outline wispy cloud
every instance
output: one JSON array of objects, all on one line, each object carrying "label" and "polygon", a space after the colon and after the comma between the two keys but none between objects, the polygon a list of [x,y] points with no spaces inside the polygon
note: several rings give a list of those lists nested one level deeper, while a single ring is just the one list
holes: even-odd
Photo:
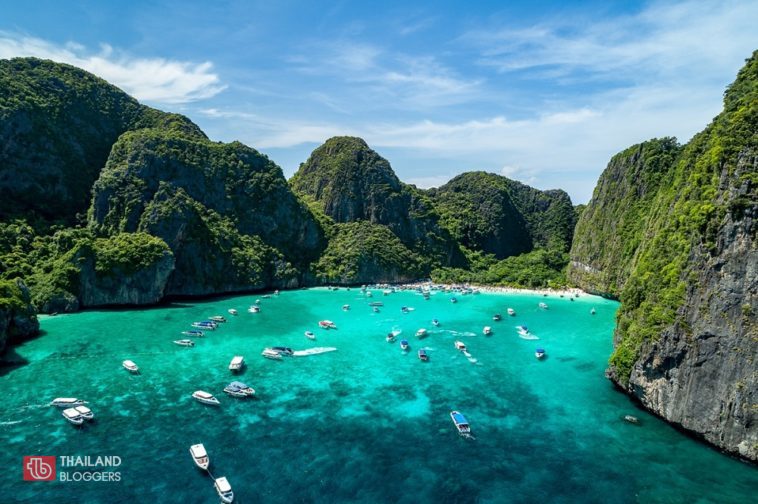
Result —
[{"label": "wispy cloud", "polygon": [[197,101],[213,97],[224,89],[217,74],[213,72],[213,65],[209,61],[200,63],[172,60],[163,58],[150,58],[138,57],[119,51],[108,45],[103,45],[94,52],[77,43],[58,45],[46,40],[10,32],[0,32],[0,58],[31,56],[70,64],[87,70],[120,87],[137,99],[154,103],[177,104]]}]

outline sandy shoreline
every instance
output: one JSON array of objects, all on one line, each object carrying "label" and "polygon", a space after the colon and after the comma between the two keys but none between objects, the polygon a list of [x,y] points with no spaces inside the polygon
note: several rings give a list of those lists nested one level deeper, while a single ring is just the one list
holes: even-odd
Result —
[{"label": "sandy shoreline", "polygon": [[546,297],[550,296],[567,297],[573,297],[590,296],[590,294],[579,288],[552,289],[552,288],[536,289],[470,284],[445,284],[430,282],[416,282],[397,284],[375,284],[367,286],[373,289],[385,289],[408,290],[429,289],[449,291],[471,290],[489,293],[512,294],[531,294]]}]

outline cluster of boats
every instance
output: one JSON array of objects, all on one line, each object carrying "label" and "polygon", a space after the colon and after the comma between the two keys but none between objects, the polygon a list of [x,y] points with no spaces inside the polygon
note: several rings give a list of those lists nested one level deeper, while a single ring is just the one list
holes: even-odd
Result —
[{"label": "cluster of boats", "polygon": [[[196,466],[204,471],[209,471],[210,461],[208,454],[203,444],[195,444],[190,447],[189,451]],[[214,478],[214,488],[222,502],[226,504],[231,504],[234,499],[234,494],[230,484],[226,477]]]},{"label": "cluster of boats", "polygon": [[69,423],[76,426],[80,426],[86,421],[90,421],[94,420],[94,414],[90,408],[84,405],[88,402],[75,398],[55,398],[49,405],[63,408],[62,415]]},{"label": "cluster of boats", "polygon": [[[255,397],[255,390],[248,385],[240,381],[233,381],[223,389],[224,393],[232,397],[240,398]],[[206,391],[198,390],[191,395],[194,399],[203,404],[215,406],[220,405],[220,401],[212,394]]]}]

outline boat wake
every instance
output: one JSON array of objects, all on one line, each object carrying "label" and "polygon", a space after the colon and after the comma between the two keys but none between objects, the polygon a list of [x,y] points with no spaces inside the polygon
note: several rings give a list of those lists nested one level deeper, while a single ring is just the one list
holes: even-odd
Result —
[{"label": "boat wake", "polygon": [[17,420],[15,421],[8,421],[0,422],[0,426],[4,426],[13,425],[20,423],[22,423],[22,420]]},{"label": "boat wake", "polygon": [[294,356],[307,356],[320,354],[330,352],[336,351],[338,349],[335,347],[315,347],[310,349],[300,350],[295,351],[291,354]]},{"label": "boat wake", "polygon": [[459,331],[442,329],[443,330],[436,331],[434,332],[441,333],[447,333],[456,336],[471,337],[476,336],[476,333],[468,331],[460,332]]}]

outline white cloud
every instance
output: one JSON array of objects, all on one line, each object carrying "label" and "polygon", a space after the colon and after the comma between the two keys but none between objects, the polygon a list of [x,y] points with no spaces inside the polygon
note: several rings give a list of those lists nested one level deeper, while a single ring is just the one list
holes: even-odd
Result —
[{"label": "white cloud", "polygon": [[0,32],[0,58],[31,56],[70,64],[88,71],[123,89],[139,100],[157,103],[175,104],[192,102],[209,98],[216,95],[224,89],[217,74],[212,71],[212,63],[208,62],[197,63],[172,60],[161,58],[143,58],[132,56],[114,49],[108,45],[102,45],[98,52],[92,52],[80,44],[70,43],[60,45],[38,38],[7,32]]}]

